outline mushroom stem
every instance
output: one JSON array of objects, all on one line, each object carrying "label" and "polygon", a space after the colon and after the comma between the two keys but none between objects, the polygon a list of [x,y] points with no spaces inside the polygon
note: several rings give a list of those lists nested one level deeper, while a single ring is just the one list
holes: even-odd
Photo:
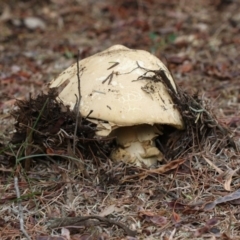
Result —
[{"label": "mushroom stem", "polygon": [[141,125],[129,127],[122,127],[115,130],[110,135],[116,137],[117,147],[112,151],[111,155],[111,159],[117,161],[121,161],[139,166],[145,165],[145,166],[149,167],[156,164],[157,162],[162,160],[162,154],[156,146],[154,139],[161,133],[157,127],[149,125],[143,124],[145,125]]}]

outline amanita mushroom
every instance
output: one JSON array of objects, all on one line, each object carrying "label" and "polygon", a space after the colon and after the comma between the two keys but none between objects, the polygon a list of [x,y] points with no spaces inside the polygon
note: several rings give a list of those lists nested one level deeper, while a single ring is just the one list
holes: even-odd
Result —
[{"label": "amanita mushroom", "polygon": [[[180,113],[174,106],[172,99],[164,86],[161,82],[152,81],[148,79],[137,79],[143,75],[150,76],[154,74],[145,69],[154,70],[163,69],[176,92],[176,87],[171,75],[165,65],[157,58],[148,52],[141,50],[133,50],[121,45],[115,45],[101,52],[80,61],[79,65],[81,72],[80,76],[81,94],[80,111],[81,115],[96,123],[97,127],[96,135],[103,137],[115,135],[118,147],[113,150],[111,156],[112,160],[120,160],[140,166],[144,165],[151,166],[162,159],[162,154],[155,145],[154,139],[161,133],[161,125],[166,124],[181,129],[184,127]],[[55,79],[51,81],[50,88],[66,85],[59,94],[59,98],[73,109],[76,103],[76,95],[78,95],[77,63],[71,66],[63,72]]]}]

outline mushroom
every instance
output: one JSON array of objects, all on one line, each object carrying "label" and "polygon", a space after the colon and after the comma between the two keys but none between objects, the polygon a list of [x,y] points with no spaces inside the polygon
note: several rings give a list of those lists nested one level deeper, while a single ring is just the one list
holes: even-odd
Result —
[{"label": "mushroom", "polygon": [[[117,147],[113,149],[110,157],[113,160],[119,160],[139,166],[145,165],[149,167],[162,160],[162,154],[155,144],[155,138],[161,134],[161,127],[166,124],[181,129],[185,128],[182,119],[163,83],[144,78],[139,79],[140,76],[152,77],[153,73],[146,70],[157,70],[162,69],[172,85],[173,89],[177,91],[174,81],[165,65],[156,57],[146,51],[140,50],[133,50],[121,45],[116,45],[109,48],[104,51],[79,61],[81,94],[80,111],[81,115],[91,121],[97,124],[96,136],[104,137],[109,136],[116,137]],[[64,86],[59,94],[59,98],[72,109],[76,104],[76,95],[78,95],[78,90],[77,63],[75,63],[50,82],[50,88],[59,87]]]}]

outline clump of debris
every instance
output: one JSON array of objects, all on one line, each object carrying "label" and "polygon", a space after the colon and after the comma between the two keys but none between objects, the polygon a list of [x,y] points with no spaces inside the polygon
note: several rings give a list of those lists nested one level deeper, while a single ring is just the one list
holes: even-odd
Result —
[{"label": "clump of debris", "polygon": [[[25,170],[29,170],[39,157],[47,159],[55,156],[74,160],[85,177],[90,174],[86,171],[89,158],[97,169],[96,174],[104,173],[104,179],[114,179],[115,182],[128,180],[134,177],[146,177],[152,174],[166,172],[175,168],[183,163],[191,155],[201,152],[210,145],[211,151],[217,154],[221,149],[231,147],[237,151],[237,147],[231,136],[231,131],[217,120],[212,111],[209,104],[199,98],[197,94],[191,96],[177,87],[165,66],[159,61],[157,65],[151,65],[151,70],[140,65],[141,56],[156,60],[145,51],[138,52],[118,45],[84,60],[62,73],[58,78],[53,80],[48,94],[43,93],[35,98],[31,96],[28,100],[16,100],[17,109],[11,112],[16,121],[14,134],[11,142],[18,150],[19,155],[24,161]],[[140,86],[138,91],[144,96],[144,100],[152,102],[152,107],[145,103],[132,101],[136,109],[141,105],[146,104],[147,108],[153,108],[154,113],[160,109],[159,121],[152,119],[141,109],[141,116],[135,116],[133,111],[125,120],[115,113],[125,114],[126,106],[117,106],[119,99],[125,94],[131,94],[136,86]],[[120,67],[106,78],[102,62],[101,69],[102,75],[96,70],[98,78],[103,80],[97,82],[89,78],[89,74],[84,74],[84,68],[86,71],[100,59],[114,57],[114,54],[118,54],[119,58],[123,58],[125,66],[119,62],[106,69],[109,75],[109,70],[115,67]],[[122,76],[127,83],[123,93],[118,88]],[[71,91],[77,90],[80,85],[82,93],[77,97],[77,93],[69,91],[69,86]],[[79,99],[79,108],[84,110],[76,110],[77,101],[73,104],[73,98]],[[125,170],[119,173],[119,163]],[[102,107],[99,103],[103,100],[106,106]],[[111,59],[106,59],[106,64],[112,63]],[[156,101],[159,109],[154,109]],[[114,99],[113,94],[117,94],[118,98]],[[106,79],[110,82],[105,87]],[[113,165],[118,167],[113,172]],[[95,106],[88,106],[94,102]],[[73,78],[75,85],[71,84]],[[62,87],[67,78],[67,83]],[[133,65],[129,64],[129,58]],[[88,85],[92,80],[92,86]],[[72,78],[69,78],[69,71]],[[103,168],[99,164],[103,163]],[[68,92],[64,92],[67,88]]]},{"label": "clump of debris", "polygon": [[[80,161],[76,162],[83,167],[83,159],[101,158],[106,158],[109,154],[113,139],[99,139],[94,138],[96,128],[95,124],[85,119],[78,121],[78,126],[76,128],[77,116],[76,112],[71,110],[60,101],[56,99],[58,94],[55,89],[50,89],[47,95],[43,93],[34,98],[31,95],[28,100],[17,100],[15,104],[17,108],[11,112],[16,121],[15,126],[16,131],[13,136],[11,142],[15,146],[20,146],[25,143],[26,145],[23,155],[30,156],[40,154],[46,154],[46,156],[65,156],[74,158]],[[31,156],[24,161],[26,171],[30,169],[31,161]],[[76,142],[76,146],[72,145]],[[77,131],[75,133],[75,127]]]},{"label": "clump of debris", "polygon": [[161,139],[165,142],[164,146],[160,146],[164,154],[167,159],[174,159],[190,153],[197,153],[203,151],[208,145],[212,146],[212,151],[216,154],[224,148],[230,147],[237,151],[238,151],[238,147],[232,138],[232,134],[230,129],[222,123],[219,123],[211,107],[211,103],[206,100],[200,99],[197,93],[192,96],[181,89],[176,92],[172,87],[164,71],[158,70],[160,71],[153,71],[154,75],[151,80],[154,81],[159,81],[163,83],[181,114],[185,125],[185,130],[183,131],[166,129],[166,135],[160,136],[159,139]]}]

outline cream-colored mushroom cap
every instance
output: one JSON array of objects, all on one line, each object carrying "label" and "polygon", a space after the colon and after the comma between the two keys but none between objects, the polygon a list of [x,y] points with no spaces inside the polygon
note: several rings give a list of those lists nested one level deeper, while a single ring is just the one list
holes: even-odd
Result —
[{"label": "cream-colored mushroom cap", "polygon": [[[163,69],[166,75],[169,79],[174,89],[176,90],[175,84],[166,66],[156,57],[146,51],[140,50],[133,50],[121,45],[116,45],[104,51],[84,59],[79,62],[80,72],[81,99],[80,106],[80,111],[83,117],[87,117],[91,111],[90,118],[105,121],[110,124],[111,127],[115,128],[121,126],[128,126],[144,124],[154,125],[155,124],[168,124],[180,129],[184,127],[180,113],[174,106],[173,102],[164,85],[160,82],[155,82],[149,79],[137,79],[145,73],[148,78],[154,74],[146,71]],[[78,93],[77,62],[63,72],[55,79],[51,81],[49,88],[58,87],[65,83],[66,85],[60,93],[59,98],[73,109],[76,103],[76,96]]]}]

